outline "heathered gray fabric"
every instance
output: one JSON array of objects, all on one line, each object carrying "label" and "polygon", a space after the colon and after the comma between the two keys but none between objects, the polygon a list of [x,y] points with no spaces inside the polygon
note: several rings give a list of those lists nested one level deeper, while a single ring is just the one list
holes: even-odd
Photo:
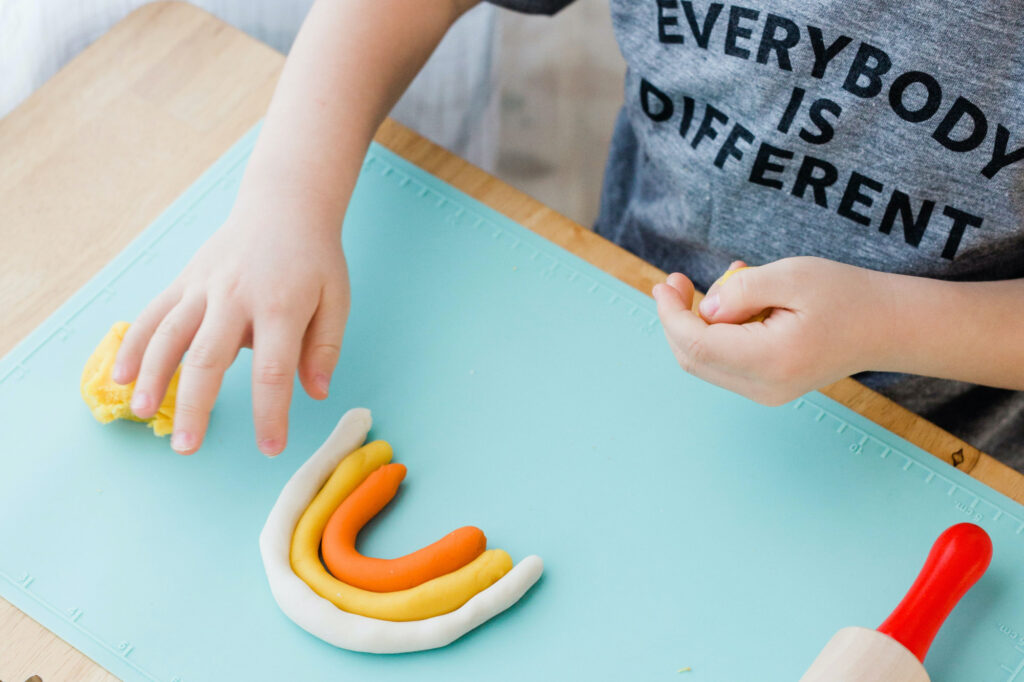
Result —
[{"label": "heathered gray fabric", "polygon": [[492,4],[503,6],[520,12],[536,14],[553,14],[572,3],[575,0],[492,0]]},{"label": "heathered gray fabric", "polygon": [[[953,280],[1024,278],[1024,5],[1018,0],[964,0],[782,1],[733,4],[675,0],[610,0],[619,46],[628,64],[624,105],[616,126],[595,230],[665,270],[685,272],[703,290],[737,257],[755,265],[793,255],[814,255],[877,270]],[[922,377],[868,372],[857,379],[1004,461],[1024,471],[1024,393]],[[554,12],[569,4],[563,0],[494,0],[513,9]],[[985,353],[985,339],[978,339],[977,353]]]}]

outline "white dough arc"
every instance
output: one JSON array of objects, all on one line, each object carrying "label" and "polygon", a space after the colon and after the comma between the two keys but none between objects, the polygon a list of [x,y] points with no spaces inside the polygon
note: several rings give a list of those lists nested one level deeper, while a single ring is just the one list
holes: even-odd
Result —
[{"label": "white dough arc", "polygon": [[302,514],[329,476],[344,458],[363,444],[372,424],[370,411],[364,408],[356,408],[346,412],[323,444],[293,475],[284,487],[272,509],[260,536],[260,551],[271,591],[279,607],[294,622],[313,635],[337,647],[368,653],[403,653],[443,647],[505,610],[518,601],[539,579],[543,570],[542,558],[534,555],[526,557],[495,583],[477,594],[455,611],[424,620],[403,622],[386,621],[346,612],[318,595],[292,571],[289,554],[293,532]]}]

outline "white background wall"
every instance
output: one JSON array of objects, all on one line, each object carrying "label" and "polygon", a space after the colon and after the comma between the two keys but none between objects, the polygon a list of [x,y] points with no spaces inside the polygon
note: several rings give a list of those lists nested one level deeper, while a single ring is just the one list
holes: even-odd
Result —
[{"label": "white background wall", "polygon": [[[614,41],[606,0],[578,0],[554,18],[518,15],[482,3],[459,21],[392,114],[402,122],[588,227],[596,218],[601,178],[614,118],[620,103],[624,64]],[[8,112],[70,59],[145,0],[0,0],[0,116]],[[285,53],[313,0],[193,0],[202,7]]]},{"label": "white background wall", "polygon": [[[443,43],[392,115],[431,138],[488,170],[495,167],[499,119],[496,81],[497,67],[497,9],[484,3],[465,15],[446,37]],[[0,0],[0,116],[7,113],[78,53],[106,32],[112,25],[149,0]],[[313,0],[193,0],[196,4],[280,51],[287,52]]]}]

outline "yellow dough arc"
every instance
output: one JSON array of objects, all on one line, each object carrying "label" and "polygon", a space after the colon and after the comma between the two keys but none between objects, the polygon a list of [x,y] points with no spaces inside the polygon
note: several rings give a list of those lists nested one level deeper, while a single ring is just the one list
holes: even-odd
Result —
[{"label": "yellow dough arc", "polygon": [[488,550],[462,568],[409,589],[391,592],[373,592],[355,587],[338,580],[325,569],[319,557],[319,547],[324,528],[333,512],[350,493],[377,468],[391,461],[392,449],[385,441],[374,441],[354,451],[341,462],[302,515],[293,534],[290,553],[291,569],[319,595],[344,611],[388,621],[413,621],[422,620],[454,611],[510,571],[513,566],[512,558],[501,549]]}]

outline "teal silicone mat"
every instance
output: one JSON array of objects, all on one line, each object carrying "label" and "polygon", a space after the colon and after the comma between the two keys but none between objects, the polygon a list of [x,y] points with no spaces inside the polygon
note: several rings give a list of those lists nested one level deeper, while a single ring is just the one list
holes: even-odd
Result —
[{"label": "teal silicone mat", "polygon": [[[946,526],[970,519],[994,537],[994,564],[940,633],[927,662],[935,682],[1024,682],[1024,509],[818,393],[777,408],[764,408],[683,374],[667,349],[651,300],[375,145],[368,155],[344,232],[355,300],[331,399],[318,404],[296,390],[289,448],[275,460],[258,455],[252,434],[247,351],[227,375],[206,444],[197,456],[181,457],[139,424],[95,424],[77,393],[81,366],[113,321],[133,318],[227,215],[256,134],[249,133],[133,243],[0,363],[0,594],[117,675],[128,680],[321,680],[632,679],[701,682],[794,682],[833,633],[845,625],[877,626],[907,590],[934,540]],[[266,584],[257,545],[259,531],[283,483],[353,405],[369,407],[376,418],[372,437],[388,439],[410,471],[396,500],[369,528],[361,545],[367,553],[391,557],[427,544],[459,525],[476,524],[517,560],[533,552],[545,558],[545,576],[518,605],[447,648],[410,655],[374,656],[333,649],[294,626],[277,608]]]}]

